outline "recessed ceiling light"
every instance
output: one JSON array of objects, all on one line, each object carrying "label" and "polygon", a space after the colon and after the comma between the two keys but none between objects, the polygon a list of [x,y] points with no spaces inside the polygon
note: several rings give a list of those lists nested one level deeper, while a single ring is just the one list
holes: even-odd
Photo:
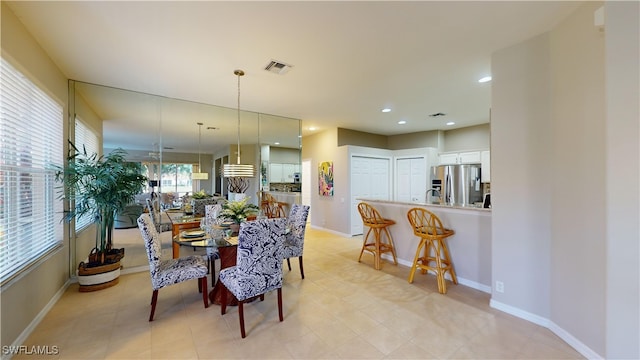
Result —
[{"label": "recessed ceiling light", "polygon": [[492,77],[490,76],[486,76],[478,80],[479,84],[480,83],[488,82],[492,80]]},{"label": "recessed ceiling light", "polygon": [[454,122],[450,121],[452,122],[447,122],[446,125],[449,126],[453,125],[456,123]]},{"label": "recessed ceiling light", "polygon": [[317,129],[314,127],[309,127],[310,132],[311,131],[315,131]]},{"label": "recessed ceiling light", "polygon": [[277,145],[280,145],[280,142],[276,142],[273,144]]},{"label": "recessed ceiling light", "polygon": [[381,110],[383,113],[387,113],[391,111],[391,109],[389,108],[384,108]]},{"label": "recessed ceiling light", "polygon": [[406,124],[406,121],[402,120],[397,122],[399,123],[398,124],[402,125]]}]

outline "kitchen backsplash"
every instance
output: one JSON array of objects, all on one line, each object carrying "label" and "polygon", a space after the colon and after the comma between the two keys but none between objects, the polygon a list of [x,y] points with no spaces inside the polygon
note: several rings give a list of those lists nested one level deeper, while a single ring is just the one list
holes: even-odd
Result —
[{"label": "kitchen backsplash", "polygon": [[290,192],[300,192],[301,190],[301,184],[291,183],[270,183],[269,186],[269,191]]}]

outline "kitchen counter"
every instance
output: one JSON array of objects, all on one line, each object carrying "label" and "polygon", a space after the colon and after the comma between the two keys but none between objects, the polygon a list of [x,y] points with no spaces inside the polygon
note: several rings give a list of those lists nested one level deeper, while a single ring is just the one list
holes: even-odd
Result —
[{"label": "kitchen counter", "polygon": [[433,212],[434,210],[429,208],[452,209],[454,209],[468,211],[466,210],[475,211],[490,212],[492,208],[485,208],[473,206],[459,206],[427,203],[407,202],[403,202],[387,200],[360,199],[359,199],[358,200],[369,202],[387,203],[394,204],[399,204],[408,205],[412,207],[424,207],[429,210]]},{"label": "kitchen counter", "polygon": [[[420,239],[414,235],[407,218],[407,211],[414,207],[420,207],[430,211],[437,215],[442,222],[444,227],[455,230],[455,234],[447,240],[454,268],[460,284],[490,293],[492,281],[491,276],[491,209],[419,203],[400,202],[369,199],[356,199],[368,203],[375,207],[383,217],[393,220],[397,223],[389,228],[394,241],[398,260],[400,264],[410,267],[412,263]],[[421,274],[418,272],[413,282],[420,281]],[[392,260],[390,254],[384,254],[383,259]],[[428,280],[437,281],[433,278]],[[365,228],[364,233],[369,230]]]}]

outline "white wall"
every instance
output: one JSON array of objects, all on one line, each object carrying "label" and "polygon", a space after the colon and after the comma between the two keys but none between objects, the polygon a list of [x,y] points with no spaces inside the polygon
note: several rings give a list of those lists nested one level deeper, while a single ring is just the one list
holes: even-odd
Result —
[{"label": "white wall", "polygon": [[[348,160],[346,147],[337,147],[337,129],[331,129],[314,135],[305,137],[302,150],[302,158],[307,159],[311,162],[311,181],[312,187],[310,193],[312,217],[311,222],[312,226],[326,229],[345,234],[349,234],[349,216],[350,212],[349,203],[350,194],[349,189]],[[334,169],[334,197],[329,197],[318,195],[318,164],[324,161],[333,161]],[[345,199],[344,203],[339,202],[341,198]]]},{"label": "white wall", "polygon": [[551,100],[549,96],[549,35],[545,34],[528,41],[500,51],[492,56],[492,104],[491,149],[492,163],[491,176],[492,200],[492,278],[493,282],[500,281],[504,283],[504,293],[494,293],[491,301],[505,304],[545,318],[549,317],[550,235],[550,184],[552,176],[552,137],[550,131],[550,114]]},{"label": "white wall", "polygon": [[549,280],[551,312],[548,317],[556,326],[569,333],[598,354],[605,355],[605,308],[606,279],[605,263],[593,260],[605,257],[606,247],[605,194],[603,190],[606,186],[605,155],[605,77],[604,36],[593,24],[594,11],[603,4],[592,2],[583,6],[554,29],[550,34],[552,114],[553,154],[551,160],[553,174],[550,193],[551,209],[549,216],[551,223],[551,276]]},{"label": "white wall", "polygon": [[640,232],[640,139],[640,73],[639,69],[640,59],[640,6],[638,2],[607,2],[605,6],[606,20],[606,75],[607,120],[605,132],[606,173],[610,175],[606,182],[606,236],[607,240],[606,297],[606,357],[612,359],[640,359],[640,250],[639,246]]},{"label": "white wall", "polygon": [[490,123],[485,124],[444,131],[444,142],[442,152],[464,151],[486,150],[490,148]]},{"label": "white wall", "polygon": [[493,229],[493,281],[505,281],[505,293],[493,293],[491,304],[496,307],[547,326],[587,357],[638,358],[640,337],[638,244],[639,196],[638,31],[638,3],[607,3],[607,22],[604,36],[593,24],[593,13],[603,3],[587,2],[550,32],[495,53],[492,59],[492,121],[491,125]]}]

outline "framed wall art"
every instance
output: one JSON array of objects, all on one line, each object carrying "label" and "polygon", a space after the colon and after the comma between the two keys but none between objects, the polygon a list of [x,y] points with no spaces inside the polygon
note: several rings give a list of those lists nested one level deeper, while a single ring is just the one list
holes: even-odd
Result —
[{"label": "framed wall art", "polygon": [[319,163],[318,174],[318,187],[320,196],[333,196],[334,179],[333,174],[333,162],[329,161]]}]

